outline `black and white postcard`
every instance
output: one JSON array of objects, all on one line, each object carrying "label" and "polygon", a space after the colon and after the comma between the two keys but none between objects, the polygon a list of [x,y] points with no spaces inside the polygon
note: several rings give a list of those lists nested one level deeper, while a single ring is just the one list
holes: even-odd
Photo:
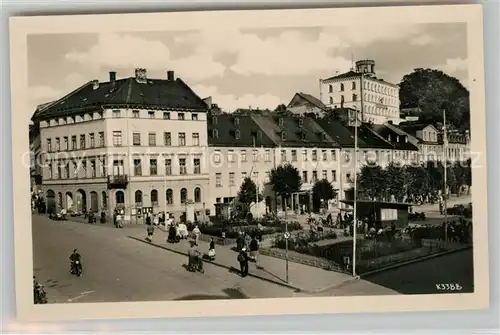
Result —
[{"label": "black and white postcard", "polygon": [[205,316],[409,311],[486,308],[489,302],[484,81],[481,6],[475,5],[230,11],[73,16],[17,17],[10,20],[14,191],[16,291],[19,319],[36,321],[99,318]]}]

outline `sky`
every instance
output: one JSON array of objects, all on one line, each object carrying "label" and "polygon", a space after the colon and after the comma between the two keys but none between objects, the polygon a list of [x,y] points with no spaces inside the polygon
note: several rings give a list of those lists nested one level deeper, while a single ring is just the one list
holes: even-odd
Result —
[{"label": "sky", "polygon": [[30,113],[34,112],[37,105],[59,98],[91,80],[109,81],[109,71],[116,71],[118,78],[132,77],[136,68],[146,68],[149,78],[166,78],[168,69],[175,71],[175,76],[181,78],[202,98],[209,96],[223,109],[230,112],[238,108],[273,108],[282,103],[287,104],[296,92],[303,92],[319,97],[319,80],[350,70],[353,60],[374,59],[377,76],[393,83],[399,83],[404,75],[410,73],[416,68],[435,68],[459,79],[467,87],[467,52],[466,25],[462,23],[427,24],[311,27],[259,29],[241,29],[226,27],[222,30],[147,32],[132,32],[97,34],[49,34],[28,36],[28,76]]}]

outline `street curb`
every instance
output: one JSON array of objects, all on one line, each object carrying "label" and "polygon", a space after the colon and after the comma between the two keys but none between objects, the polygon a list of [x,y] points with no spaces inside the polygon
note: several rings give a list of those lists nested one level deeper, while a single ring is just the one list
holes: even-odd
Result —
[{"label": "street curb", "polygon": [[342,287],[348,284],[379,273],[412,264],[439,257],[445,256],[450,254],[467,250],[473,247],[471,246],[466,246],[461,248],[421,257],[411,260],[387,266],[383,267],[382,268],[358,275],[339,284],[334,285],[317,290],[313,291],[304,291],[304,292],[316,294],[335,289]]},{"label": "street curb", "polygon": [[[297,292],[307,292],[309,291],[285,283],[276,281],[263,277],[250,273],[248,273],[248,276],[268,282],[277,285],[287,288],[291,289]],[[163,246],[155,243],[149,242],[134,236],[128,236],[128,238],[159,248],[181,255],[186,256],[189,254],[180,251]],[[237,268],[219,263],[211,261],[204,261],[205,264],[210,264],[219,267],[224,268],[232,272],[240,272]]]}]

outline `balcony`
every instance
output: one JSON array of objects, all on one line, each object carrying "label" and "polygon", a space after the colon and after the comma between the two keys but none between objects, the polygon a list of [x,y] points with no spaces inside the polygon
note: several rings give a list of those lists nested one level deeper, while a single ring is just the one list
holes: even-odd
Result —
[{"label": "balcony", "polygon": [[129,181],[128,179],[128,175],[112,175],[108,176],[107,185],[108,183],[108,189],[125,189],[127,186]]}]

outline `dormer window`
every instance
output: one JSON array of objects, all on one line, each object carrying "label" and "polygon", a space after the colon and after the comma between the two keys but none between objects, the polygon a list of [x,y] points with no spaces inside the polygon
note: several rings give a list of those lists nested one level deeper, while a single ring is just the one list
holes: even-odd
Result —
[{"label": "dormer window", "polygon": [[399,142],[399,136],[396,137],[396,142],[400,143]]},{"label": "dormer window", "polygon": [[282,127],[283,127],[283,125],[284,123],[282,118],[280,118],[279,121],[279,126]]},{"label": "dormer window", "polygon": [[301,140],[304,141],[306,140],[306,133],[305,132],[301,132],[300,137],[301,135]]},{"label": "dormer window", "polygon": [[259,129],[259,131],[257,131],[257,138],[261,139],[262,137],[262,133]]},{"label": "dormer window", "polygon": [[235,139],[239,140],[241,136],[240,137],[240,132],[241,131],[237,130],[235,132]]},{"label": "dormer window", "polygon": [[214,138],[218,138],[218,131],[217,129],[213,129],[212,132],[212,137]]},{"label": "dormer window", "polygon": [[234,120],[234,124],[237,128],[239,125],[239,118],[235,118]]},{"label": "dormer window", "polygon": [[281,140],[284,141],[286,140],[286,133],[285,132],[281,132]]},{"label": "dormer window", "polygon": [[326,140],[326,135],[324,132],[322,135],[322,138],[325,142]]},{"label": "dormer window", "polygon": [[218,117],[214,116],[212,118],[212,124],[217,124],[217,118]]},{"label": "dormer window", "polygon": [[408,141],[408,140],[407,136],[404,136],[404,142],[407,143]]},{"label": "dormer window", "polygon": [[389,133],[388,137],[388,141],[391,142],[391,136]]},{"label": "dormer window", "polygon": [[303,119],[299,119],[298,121],[299,127],[302,127],[303,125]]}]

